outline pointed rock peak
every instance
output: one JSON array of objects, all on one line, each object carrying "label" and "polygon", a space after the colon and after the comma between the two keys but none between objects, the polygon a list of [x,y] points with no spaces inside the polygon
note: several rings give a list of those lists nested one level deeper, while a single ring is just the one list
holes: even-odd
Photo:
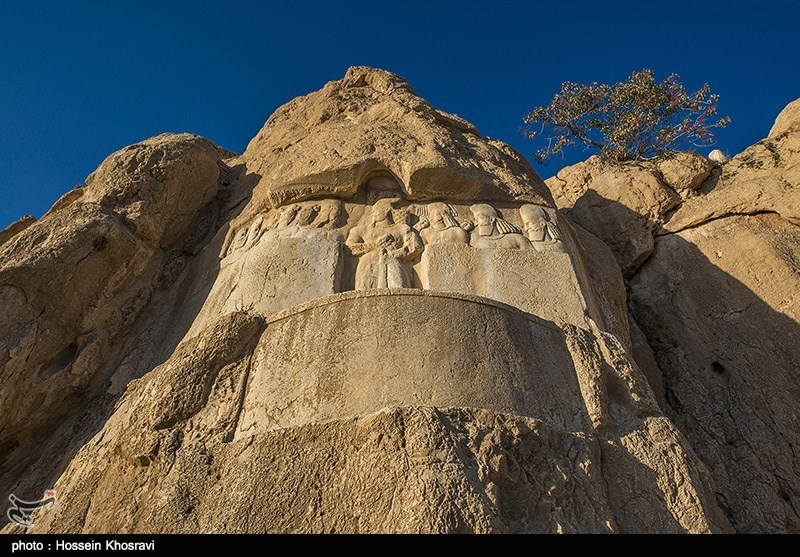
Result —
[{"label": "pointed rock peak", "polygon": [[786,106],[777,117],[768,137],[770,138],[774,138],[783,133],[792,130],[800,130],[800,99],[797,99]]},{"label": "pointed rock peak", "polygon": [[375,176],[389,176],[396,182],[397,189],[409,200],[431,200],[529,202],[552,206],[552,199],[544,184],[524,157],[505,143],[480,136],[476,128],[464,119],[436,109],[417,95],[404,79],[384,70],[355,65],[349,69],[343,79],[327,83],[321,90],[292,100],[273,114],[242,156],[248,175],[258,180],[249,210],[258,211],[264,208],[317,197],[351,198]]},{"label": "pointed rock peak", "polygon": [[352,66],[347,71],[344,77],[341,81],[341,87],[347,88],[370,87],[376,91],[385,94],[403,92],[415,95],[414,91],[405,79],[397,75],[385,70],[364,66]]}]

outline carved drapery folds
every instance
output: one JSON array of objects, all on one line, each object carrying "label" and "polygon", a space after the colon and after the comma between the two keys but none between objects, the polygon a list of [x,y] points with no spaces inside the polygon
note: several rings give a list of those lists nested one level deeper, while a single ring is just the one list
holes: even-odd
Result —
[{"label": "carved drapery folds", "polygon": [[399,200],[383,198],[379,200],[373,205],[366,223],[352,227],[347,237],[346,245],[353,256],[359,257],[355,278],[355,289],[362,290],[373,288],[395,288],[412,287],[411,260],[425,248],[417,230],[407,225],[407,212],[395,210],[394,205]]}]

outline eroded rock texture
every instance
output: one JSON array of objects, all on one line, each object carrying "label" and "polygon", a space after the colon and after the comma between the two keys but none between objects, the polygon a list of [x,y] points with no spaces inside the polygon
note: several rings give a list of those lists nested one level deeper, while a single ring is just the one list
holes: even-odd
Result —
[{"label": "eroded rock texture", "polygon": [[758,174],[757,166],[738,157],[720,167],[699,156],[681,155],[658,164],[607,170],[597,160],[565,171],[554,190],[556,202],[524,158],[503,143],[483,138],[471,124],[428,106],[399,76],[358,66],[343,78],[280,108],[240,157],[191,135],[162,135],[111,155],[82,187],[67,193],[40,221],[22,220],[0,235],[0,492],[31,500],[54,486],[58,503],[32,515],[34,532],[703,532],[797,530],[795,442],[787,425],[796,411],[796,338],[775,334],[778,316],[796,327],[797,252],[789,158],[792,129],[769,140],[782,155],[764,161],[761,206],[733,217],[718,214],[745,203],[736,172]]},{"label": "eroded rock texture", "polygon": [[[709,164],[693,163],[683,182],[693,182],[690,195],[675,186],[674,170],[646,163],[614,167],[592,160],[565,170],[547,182],[558,202],[576,222],[604,239],[626,272],[631,315],[644,333],[662,373],[663,389],[664,409],[685,435],[714,478],[717,502],[738,532],[800,532],[800,438],[797,423],[800,382],[800,233],[799,225],[800,181],[800,125],[796,100],[778,117],[769,137],[708,172]],[[651,192],[632,199],[628,184],[637,192]],[[613,176],[625,177],[613,188]],[[636,242],[623,233],[630,229]]]},{"label": "eroded rock texture", "polygon": [[0,463],[2,491],[9,491],[38,452],[37,445],[50,437],[55,424],[102,393],[120,360],[129,351],[147,348],[132,346],[130,334],[158,292],[170,288],[179,268],[202,243],[202,237],[213,232],[216,200],[224,174],[223,151],[197,136],[166,134],[126,148],[108,158],[87,180],[87,185],[65,195],[44,218],[18,231],[0,247],[0,363],[2,386],[0,390]]}]

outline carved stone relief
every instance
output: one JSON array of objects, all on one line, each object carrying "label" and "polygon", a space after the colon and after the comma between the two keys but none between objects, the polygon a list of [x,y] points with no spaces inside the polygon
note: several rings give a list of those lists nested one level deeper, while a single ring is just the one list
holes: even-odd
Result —
[{"label": "carved stone relief", "polygon": [[520,208],[520,215],[522,220],[525,233],[534,248],[538,251],[550,251],[565,252],[566,250],[557,226],[551,219],[549,214],[545,208],[534,205],[525,205]]},{"label": "carved stone relief", "polygon": [[313,230],[332,230],[342,226],[341,219],[343,205],[340,200],[331,199],[294,204],[274,209],[265,214],[258,215],[250,222],[233,232],[232,239],[223,250],[224,258],[234,253],[247,251],[262,240],[265,235],[272,232],[283,237],[297,237],[314,234]]},{"label": "carved stone relief", "polygon": [[421,237],[426,245],[433,245],[441,243],[464,244],[469,244],[469,232],[459,224],[457,209],[445,203],[435,202],[430,204],[415,207],[420,219],[416,227],[420,232]]},{"label": "carved stone relief", "polygon": [[[409,285],[407,263],[420,255],[426,246],[441,244],[458,244],[480,249],[534,249],[540,252],[566,252],[566,247],[554,218],[546,208],[535,205],[524,205],[506,213],[518,219],[516,224],[503,216],[496,207],[488,204],[476,204],[460,208],[444,202],[407,204],[394,192],[368,191],[363,202],[348,204],[334,198],[291,204],[261,214],[233,232],[222,250],[224,257],[240,251],[246,251],[259,242],[264,235],[272,231],[283,237],[297,237],[315,229],[339,231],[351,255],[363,259],[363,270],[358,272],[360,285],[378,284]],[[355,219],[342,218],[348,214],[345,204],[356,214]],[[377,278],[380,273],[390,273],[392,277]],[[391,258],[397,262],[377,263]]]},{"label": "carved stone relief", "polygon": [[470,245],[479,249],[492,248],[523,249],[532,249],[531,244],[523,234],[521,229],[502,218],[493,206],[486,204],[475,204],[470,207],[474,221],[474,228],[471,236]]},{"label": "carved stone relief", "polygon": [[425,248],[417,230],[407,224],[407,213],[394,207],[399,199],[382,198],[374,203],[365,224],[355,226],[350,230],[345,243],[352,255],[359,257],[355,277],[355,290],[375,288],[392,288],[413,287],[410,261]]},{"label": "carved stone relief", "polygon": [[[553,210],[536,205],[492,204],[481,203],[469,205],[441,202],[413,203],[406,201],[388,179],[381,186],[364,188],[352,200],[320,199],[289,204],[252,217],[229,233],[221,266],[232,282],[240,281],[237,291],[228,296],[226,304],[253,305],[265,311],[272,311],[300,301],[336,292],[382,288],[418,288],[478,295],[506,302],[528,311],[541,311],[549,298],[568,298],[573,289],[570,259],[562,256],[567,251]],[[571,308],[567,313],[577,315],[580,309]]]}]

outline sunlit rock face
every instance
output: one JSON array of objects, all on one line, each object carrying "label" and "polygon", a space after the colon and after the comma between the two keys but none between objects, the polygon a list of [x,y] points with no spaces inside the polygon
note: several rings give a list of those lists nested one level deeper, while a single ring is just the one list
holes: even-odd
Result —
[{"label": "sunlit rock face", "polygon": [[[653,310],[664,282],[694,254],[671,245],[668,259],[658,258],[676,219],[696,222],[683,208],[716,195],[708,180],[726,176],[724,167],[688,156],[664,164],[636,182],[657,205],[630,216],[637,244],[630,248],[622,226],[594,212],[596,204],[579,205],[589,192],[622,190],[630,182],[607,170],[572,172],[554,198],[524,158],[502,142],[484,138],[470,123],[429,106],[400,76],[356,66],[344,78],[279,108],[240,157],[195,136],[165,134],[115,153],[38,222],[23,221],[2,234],[0,248],[0,400],[5,418],[0,428],[0,490],[31,500],[55,486],[57,504],[32,514],[33,532],[727,532],[739,516],[729,501],[740,487],[727,483],[690,414],[733,382],[703,383],[690,396],[675,383],[674,357],[659,341],[669,333],[696,356],[702,350],[678,326],[700,302],[684,295],[659,318]],[[692,228],[680,238],[709,252]],[[751,226],[752,235],[732,234],[742,243],[762,233]],[[792,464],[783,463],[792,499]],[[683,396],[688,414],[678,412],[675,399]],[[720,355],[716,365],[737,369]]]},{"label": "sunlit rock face", "polygon": [[717,502],[738,532],[800,532],[800,461],[795,457],[800,435],[795,423],[798,411],[800,362],[800,164],[800,99],[788,105],[778,117],[768,137],[733,158],[715,157],[712,165],[697,154],[680,154],[666,161],[612,167],[594,159],[563,170],[547,182],[559,206],[575,221],[604,240],[626,272],[633,332],[641,331],[639,344],[656,355],[650,367],[637,357],[643,370],[663,383],[655,392],[667,414],[682,431],[713,476]]}]

